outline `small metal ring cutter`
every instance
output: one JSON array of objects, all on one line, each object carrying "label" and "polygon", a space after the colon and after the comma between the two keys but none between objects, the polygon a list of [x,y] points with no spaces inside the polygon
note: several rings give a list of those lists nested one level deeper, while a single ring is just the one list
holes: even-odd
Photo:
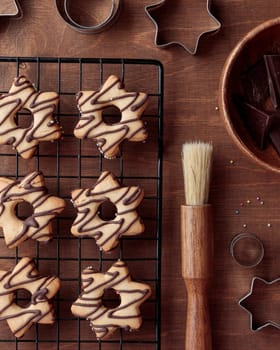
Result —
[{"label": "small metal ring cutter", "polygon": [[262,260],[264,256],[264,247],[262,242],[255,234],[249,233],[242,233],[235,236],[232,240],[230,246],[230,252],[232,256],[237,263],[239,265],[246,268],[251,268],[257,266]]},{"label": "small metal ring cutter", "polygon": [[79,32],[84,33],[94,34],[99,33],[103,31],[112,25],[117,19],[119,15],[121,8],[121,0],[112,0],[112,4],[110,12],[108,16],[101,22],[91,26],[86,26],[79,23],[73,19],[69,11],[69,4],[72,0],[56,0],[56,4],[58,12],[60,15],[71,28]]}]

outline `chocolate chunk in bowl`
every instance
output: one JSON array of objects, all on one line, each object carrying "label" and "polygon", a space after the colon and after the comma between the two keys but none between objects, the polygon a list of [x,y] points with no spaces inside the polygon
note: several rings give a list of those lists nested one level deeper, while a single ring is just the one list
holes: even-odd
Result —
[{"label": "chocolate chunk in bowl", "polygon": [[[261,166],[267,169],[280,172],[280,157],[277,151],[279,135],[278,129],[278,107],[276,103],[278,94],[280,94],[275,83],[272,87],[271,77],[269,73],[267,62],[264,57],[267,55],[280,55],[280,18],[276,18],[263,23],[255,28],[243,37],[228,56],[221,75],[219,90],[219,103],[222,119],[230,136],[244,154]],[[236,102],[237,96],[251,105],[259,111],[273,117],[276,121],[268,125],[268,129],[259,130],[259,134],[265,138],[261,142],[263,147],[260,147],[256,138],[244,120],[244,115]],[[251,109],[250,119],[253,117]],[[250,92],[250,86],[254,88]]]}]

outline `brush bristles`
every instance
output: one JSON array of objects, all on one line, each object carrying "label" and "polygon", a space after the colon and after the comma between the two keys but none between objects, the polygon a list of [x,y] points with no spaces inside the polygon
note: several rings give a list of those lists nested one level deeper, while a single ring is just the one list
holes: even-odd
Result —
[{"label": "brush bristles", "polygon": [[183,171],[184,177],[185,195],[186,205],[202,205],[208,203],[209,189],[212,160],[213,147],[211,143],[197,142],[185,143],[183,146],[182,151]]}]

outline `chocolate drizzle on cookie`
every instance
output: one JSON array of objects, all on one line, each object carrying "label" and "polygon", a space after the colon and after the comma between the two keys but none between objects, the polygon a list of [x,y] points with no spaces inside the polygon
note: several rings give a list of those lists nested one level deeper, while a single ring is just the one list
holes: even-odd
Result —
[{"label": "chocolate drizzle on cookie", "polygon": [[[55,110],[58,104],[59,97],[56,92],[37,92],[31,83],[25,76],[19,76],[14,79],[13,84],[9,92],[1,95],[0,98],[0,144],[4,144],[11,145],[24,158],[30,158],[36,150],[36,147],[40,141],[55,140],[61,138],[61,129],[54,117]],[[32,118],[32,122],[30,126],[26,128],[21,128],[16,122],[15,118],[17,113],[24,109],[25,109],[31,113]]]},{"label": "chocolate drizzle on cookie", "polygon": [[[112,75],[106,81],[99,91],[80,91],[77,95],[77,99],[78,107],[81,113],[81,117],[74,130],[74,135],[78,138],[84,139],[89,138],[95,140],[100,151],[107,158],[115,158],[119,151],[119,146],[122,141],[126,139],[132,141],[144,141],[147,137],[147,132],[140,118],[147,105],[148,95],[141,92],[128,92],[124,89],[120,79]],[[121,120],[113,125],[109,125],[105,123],[102,116],[102,112],[109,106],[115,106],[121,111]]]},{"label": "chocolate drizzle on cookie", "polygon": [[[72,234],[79,237],[88,236],[95,238],[97,244],[101,250],[109,251],[115,247],[118,243],[119,237],[127,235],[135,235],[144,232],[144,226],[141,219],[136,211],[137,206],[141,203],[144,193],[138,186],[133,186],[129,187],[121,186],[112,173],[103,171],[96,183],[92,188],[76,190],[72,192],[72,200],[73,204],[77,210],[77,216],[71,228]],[[100,217],[99,212],[100,207],[104,202],[110,200],[115,206],[117,211],[114,218],[110,220],[104,220]]]},{"label": "chocolate drizzle on cookie", "polygon": [[[6,272],[0,270],[0,320],[7,320],[12,332],[16,337],[20,337],[31,327],[33,323],[53,323],[55,319],[54,314],[54,309],[52,305],[49,301],[57,292],[60,286],[60,283],[58,278],[54,276],[46,276],[46,277],[39,275],[32,259],[25,257],[20,260],[13,270]],[[31,293],[31,299],[29,304],[25,307],[21,307],[16,304],[14,296],[17,289],[25,289]]]},{"label": "chocolate drizzle on cookie", "polygon": [[[63,199],[49,195],[44,183],[43,173],[39,172],[33,172],[20,181],[4,178],[0,178],[0,226],[3,230],[6,243],[9,248],[15,247],[28,238],[35,239],[41,241],[49,241],[52,237],[52,233],[51,220],[63,210],[65,206],[65,202]],[[16,205],[24,201],[28,202],[33,207],[33,211],[32,215],[23,220],[17,217],[15,210]]]},{"label": "chocolate drizzle on cookie", "polygon": [[[139,307],[151,294],[151,289],[148,285],[141,283],[132,281],[127,265],[122,261],[119,260],[111,266],[109,270],[105,273],[95,272],[90,269],[83,270],[82,279],[83,290],[80,296],[73,304],[71,309],[74,315],[88,319],[92,328],[95,332],[98,339],[105,339],[110,335],[118,328],[123,328],[129,330],[137,329],[142,325],[142,320]],[[114,289],[121,299],[120,305],[112,309],[105,307],[102,302],[103,295],[106,289]]]}]

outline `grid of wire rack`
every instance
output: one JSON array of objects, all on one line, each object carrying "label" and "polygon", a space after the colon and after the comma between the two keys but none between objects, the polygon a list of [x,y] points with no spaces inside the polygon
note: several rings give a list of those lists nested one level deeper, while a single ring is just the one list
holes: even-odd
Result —
[{"label": "grid of wire rack", "polygon": [[[64,131],[63,139],[53,143],[41,142],[34,157],[24,161],[9,145],[0,145],[0,176],[10,177],[20,179],[32,171],[39,170],[43,172],[48,192],[66,199],[66,210],[53,221],[54,231],[54,240],[46,245],[30,240],[25,241],[16,249],[8,249],[5,245],[3,234],[0,237],[0,270],[11,269],[22,256],[33,257],[41,274],[56,275],[61,278],[61,288],[54,300],[57,320],[54,325],[35,325],[20,339],[14,338],[5,321],[1,321],[0,330],[0,346],[5,349],[32,350],[75,349],[79,350],[94,349],[144,350],[160,349],[161,221],[162,181],[163,68],[160,62],[153,60],[124,59],[75,58],[20,57],[0,57],[0,86],[1,94],[8,91],[15,76],[26,75],[38,90],[59,92],[60,101],[56,116]],[[75,97],[76,93],[81,90],[97,90],[110,74],[115,74],[123,80],[128,91],[143,91],[149,94],[149,104],[142,118],[147,125],[149,135],[146,143],[124,141],[119,156],[112,160],[105,159],[98,151],[94,142],[90,140],[78,140],[73,135],[73,129],[79,118]],[[91,330],[88,321],[74,317],[70,310],[71,304],[79,295],[81,286],[80,281],[81,270],[90,265],[105,272],[119,257],[126,261],[133,278],[150,284],[153,291],[152,296],[142,306],[143,325],[139,331],[129,332],[120,330],[107,340],[101,341],[97,340]],[[103,253],[97,249],[94,238],[76,238],[70,234],[70,228],[75,216],[75,211],[70,201],[71,191],[77,188],[86,188],[93,185],[103,170],[110,170],[124,185],[140,185],[144,190],[144,198],[137,210],[145,223],[145,232],[141,235],[121,238],[120,246],[109,254]],[[24,110],[18,112],[17,121],[20,126],[25,127],[30,123],[29,115]],[[120,117],[117,110],[104,111],[104,119],[113,122]],[[18,303],[28,301],[27,296],[17,294]],[[17,216],[27,215],[22,208]],[[116,297],[108,295],[109,302]]]}]

